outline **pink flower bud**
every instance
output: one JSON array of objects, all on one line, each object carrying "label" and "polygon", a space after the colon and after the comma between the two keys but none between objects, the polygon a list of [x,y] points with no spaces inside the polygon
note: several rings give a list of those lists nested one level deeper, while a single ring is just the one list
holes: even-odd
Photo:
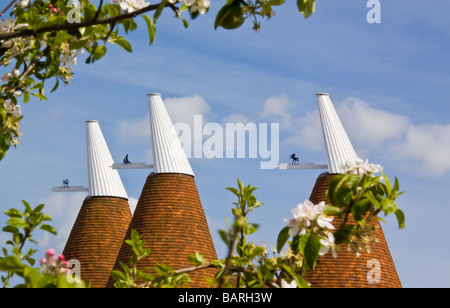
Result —
[{"label": "pink flower bud", "polygon": [[60,261],[64,261],[65,259],[65,258],[61,253],[58,257],[59,262]]},{"label": "pink flower bud", "polygon": [[52,248],[50,249],[46,252],[46,256],[50,258],[54,256],[55,252],[56,251]]},{"label": "pink flower bud", "polygon": [[47,260],[45,258],[41,258],[40,261],[41,265],[43,265],[47,263]]}]

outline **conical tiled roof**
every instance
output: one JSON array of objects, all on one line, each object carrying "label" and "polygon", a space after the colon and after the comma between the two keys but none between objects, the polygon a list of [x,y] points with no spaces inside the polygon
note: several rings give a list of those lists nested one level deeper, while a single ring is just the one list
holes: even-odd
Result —
[{"label": "conical tiled roof", "polygon": [[[126,239],[131,238],[131,230],[136,229],[146,242],[146,247],[150,248],[150,256],[139,262],[138,268],[154,267],[158,264],[170,264],[174,269],[178,269],[192,266],[187,259],[189,255],[198,252],[204,255],[205,259],[209,261],[216,260],[217,257],[206,219],[193,177],[181,174],[159,173],[152,173],[148,177],[144,186],[127,233]],[[214,270],[203,270],[190,275],[192,282],[188,285],[192,287],[208,287],[206,279],[214,276]],[[130,246],[124,242],[121,248],[116,262],[115,269],[121,269],[119,261],[128,264],[129,258],[133,252]],[[112,287],[114,283],[111,279],[107,286]]]},{"label": "conical tiled roof", "polygon": [[[402,286],[398,275],[387,243],[379,221],[377,219],[375,225],[377,229],[376,237],[377,243],[372,245],[370,253],[364,252],[358,257],[352,252],[343,247],[337,251],[338,257],[334,258],[331,253],[319,257],[314,272],[309,272],[306,278],[313,288],[401,288]],[[315,204],[326,200],[326,194],[332,175],[326,173],[319,176],[313,189],[309,200]],[[335,217],[333,224],[336,228],[343,222],[342,218]],[[379,270],[379,276],[374,275],[374,270]],[[354,224],[354,221],[349,220],[349,223]]]},{"label": "conical tiled roof", "polygon": [[87,121],[87,135],[89,186],[90,195],[84,200],[65,246],[63,254],[67,260],[74,259],[79,260],[81,267],[81,277],[85,282],[90,281],[92,287],[97,288],[105,287],[131,220],[131,211],[126,198],[127,196],[117,171],[111,169],[112,159],[97,121]]},{"label": "conical tiled roof", "polygon": [[[372,245],[370,253],[363,253],[357,258],[354,252],[349,251],[345,248],[338,251],[338,257],[334,258],[331,254],[319,257],[314,272],[310,272],[307,277],[307,281],[314,287],[354,287],[358,288],[367,287],[385,287],[389,288],[402,287],[379,221],[377,219],[375,225],[377,229],[376,237],[378,242]],[[328,159],[329,172],[319,176],[314,187],[309,200],[316,205],[322,201],[327,201],[326,192],[333,174],[341,173],[340,164],[351,160],[356,161],[357,156],[337,114],[332,104],[328,94],[317,94],[326,151]],[[373,279],[371,270],[375,264],[380,271],[378,279]],[[336,228],[344,221],[336,216],[333,223]],[[355,222],[349,219],[349,223],[354,224]]]},{"label": "conical tiled roof", "polygon": [[95,196],[86,198],[82,205],[67,241],[64,249],[63,254],[67,260],[75,259],[79,261],[81,266],[81,279],[86,282],[90,280],[92,288],[103,288],[105,287],[116,260],[118,252],[122,244],[130,222],[132,217],[128,202],[124,199],[116,197],[101,197]]},{"label": "conical tiled roof", "polygon": [[[137,230],[150,249],[150,256],[142,260],[137,266],[142,269],[160,264],[170,264],[174,269],[178,269],[193,266],[188,261],[188,255],[198,252],[204,255],[205,259],[211,261],[217,259],[216,253],[194,178],[194,174],[188,161],[160,95],[156,94],[149,94],[150,119],[152,135],[154,160],[154,172],[149,175],[144,186],[128,229],[126,239],[130,238],[132,229]],[[192,280],[189,287],[207,287],[206,278],[212,278],[215,272],[207,269],[190,275]],[[121,270],[119,262],[127,263],[133,252],[130,246],[124,242],[121,248],[114,268]],[[111,278],[107,287],[113,287],[114,282]]]}]

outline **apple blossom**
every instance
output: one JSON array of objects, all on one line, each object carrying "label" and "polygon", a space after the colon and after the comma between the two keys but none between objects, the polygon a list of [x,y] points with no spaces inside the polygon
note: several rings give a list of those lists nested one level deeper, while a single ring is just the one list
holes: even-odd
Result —
[{"label": "apple blossom", "polygon": [[329,232],[327,238],[321,239],[320,242],[323,246],[321,247],[319,251],[319,255],[324,255],[328,253],[330,249],[332,250],[332,254],[334,258],[337,258],[337,256],[335,240],[333,233]]},{"label": "apple blossom", "polygon": [[293,280],[289,283],[284,280],[281,280],[281,288],[297,288],[298,286],[295,280]]}]

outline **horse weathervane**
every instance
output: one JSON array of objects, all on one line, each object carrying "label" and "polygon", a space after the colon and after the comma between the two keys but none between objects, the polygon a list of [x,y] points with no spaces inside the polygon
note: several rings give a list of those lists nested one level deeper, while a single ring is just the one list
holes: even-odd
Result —
[{"label": "horse weathervane", "polygon": [[293,154],[290,155],[290,159],[292,160],[292,164],[298,163],[299,161],[299,157],[296,156],[294,152]]}]

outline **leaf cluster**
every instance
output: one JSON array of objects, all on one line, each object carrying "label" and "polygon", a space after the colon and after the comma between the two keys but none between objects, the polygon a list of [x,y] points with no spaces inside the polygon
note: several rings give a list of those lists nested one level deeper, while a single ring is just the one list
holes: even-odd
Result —
[{"label": "leaf cluster", "polygon": [[2,230],[7,233],[11,233],[11,239],[5,243],[11,246],[10,252],[6,247],[2,247],[3,257],[0,257],[0,272],[6,273],[1,278],[4,287],[8,287],[11,279],[15,274],[23,279],[23,283],[16,285],[17,288],[64,288],[85,287],[84,283],[68,283],[66,276],[61,274],[59,275],[46,274],[38,267],[34,267],[36,262],[34,255],[37,250],[31,248],[26,252],[24,252],[24,247],[27,242],[37,243],[33,238],[34,231],[42,230],[50,233],[56,235],[56,229],[44,222],[51,220],[51,216],[43,212],[44,204],[41,204],[33,208],[23,199],[24,211],[14,208],[10,209],[4,212],[9,218],[6,225]]}]

